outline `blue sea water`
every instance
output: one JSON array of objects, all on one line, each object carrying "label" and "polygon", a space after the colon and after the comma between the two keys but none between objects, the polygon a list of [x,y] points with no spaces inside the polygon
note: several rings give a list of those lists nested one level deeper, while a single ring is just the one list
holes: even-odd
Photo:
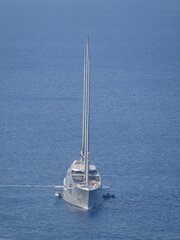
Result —
[{"label": "blue sea water", "polygon": [[[35,0],[0,0],[0,239],[24,240],[95,239],[152,240],[180,240],[180,42],[180,2],[176,0],[135,0]],[[90,36],[91,60],[91,133],[90,137],[91,159],[97,166],[102,175],[103,184],[110,186],[110,191],[117,197],[106,202],[98,208],[88,212],[69,205],[63,201],[54,197],[55,188],[45,187],[49,185],[61,185],[68,167],[74,159],[79,159],[81,143],[83,52],[86,36]]]}]

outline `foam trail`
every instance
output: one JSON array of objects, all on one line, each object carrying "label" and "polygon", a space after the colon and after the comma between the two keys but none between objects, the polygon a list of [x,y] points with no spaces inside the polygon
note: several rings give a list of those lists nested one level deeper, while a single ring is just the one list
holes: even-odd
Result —
[{"label": "foam trail", "polygon": [[8,184],[4,185],[6,184],[2,185],[4,184],[0,185],[0,188],[63,188],[63,186],[59,185],[27,185],[29,184],[23,185],[17,184],[13,185],[9,184],[8,186]]}]

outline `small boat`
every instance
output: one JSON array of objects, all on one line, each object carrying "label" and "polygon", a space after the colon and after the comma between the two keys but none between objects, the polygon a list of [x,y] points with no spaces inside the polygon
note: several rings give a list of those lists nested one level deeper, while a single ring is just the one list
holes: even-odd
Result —
[{"label": "small boat", "polygon": [[82,146],[80,160],[75,160],[70,166],[64,179],[63,186],[64,186],[63,193],[63,199],[67,202],[78,207],[86,209],[91,209],[99,205],[102,201],[102,190],[103,190],[101,181],[101,177],[95,165],[90,161],[89,156],[89,112],[90,94],[89,81],[90,67],[89,46],[89,42],[88,40],[85,47],[84,56],[84,69],[83,104],[83,110],[82,133]]}]

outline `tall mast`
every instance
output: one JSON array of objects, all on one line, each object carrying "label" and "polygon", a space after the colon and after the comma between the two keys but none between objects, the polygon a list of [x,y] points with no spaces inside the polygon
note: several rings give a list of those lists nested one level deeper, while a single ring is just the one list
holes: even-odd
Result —
[{"label": "tall mast", "polygon": [[87,40],[87,41],[84,53],[84,77],[83,96],[83,108],[82,135],[82,143],[81,160],[85,167],[85,177],[86,185],[88,185],[88,181],[89,163],[89,104],[90,100],[89,87],[89,81],[90,67],[89,48],[89,40]]}]

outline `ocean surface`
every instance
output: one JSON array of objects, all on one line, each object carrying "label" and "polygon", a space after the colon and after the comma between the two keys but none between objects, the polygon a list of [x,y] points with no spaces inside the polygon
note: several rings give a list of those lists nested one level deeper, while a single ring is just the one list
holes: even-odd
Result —
[{"label": "ocean surface", "polygon": [[[0,0],[0,240],[58,240],[63,239],[80,240],[103,239],[136,240],[180,240],[180,234],[180,1],[176,0],[32,0]],[[97,166],[102,175],[103,184],[110,187],[110,191],[116,198],[105,202],[98,208],[88,212],[69,205],[62,200],[54,197],[55,185],[62,185],[65,174],[72,161],[80,157],[81,143],[83,64],[83,52],[87,35],[90,39],[91,65],[91,113],[90,158]]]}]

